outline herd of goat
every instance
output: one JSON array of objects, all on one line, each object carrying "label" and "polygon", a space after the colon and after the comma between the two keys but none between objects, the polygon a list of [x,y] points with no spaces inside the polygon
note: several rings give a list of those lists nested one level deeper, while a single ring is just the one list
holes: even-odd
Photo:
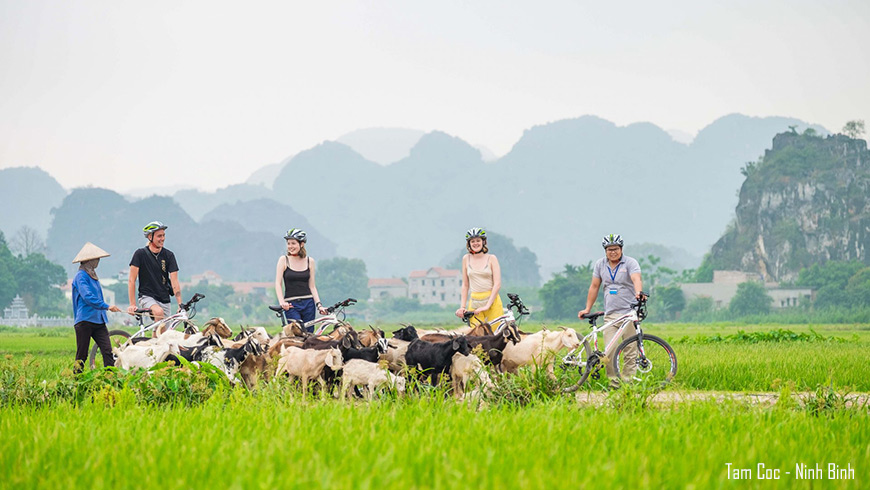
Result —
[{"label": "herd of goat", "polygon": [[355,330],[348,324],[338,325],[329,335],[317,336],[304,331],[298,323],[292,322],[272,337],[261,327],[246,329],[234,337],[231,330],[221,318],[211,318],[201,332],[190,334],[169,330],[152,337],[133,338],[114,350],[117,367],[124,369],[149,368],[161,362],[172,361],[180,365],[180,357],[191,363],[209,363],[221,370],[233,384],[239,379],[253,389],[259,380],[279,376],[299,379],[304,395],[310,382],[316,379],[322,390],[341,384],[340,395],[349,396],[357,388],[368,400],[381,388],[391,388],[403,393],[407,375],[417,375],[421,381],[436,385],[444,375],[450,378],[454,395],[458,398],[464,397],[470,382],[474,381],[475,393],[493,386],[485,364],[489,364],[494,372],[515,373],[522,365],[546,369],[552,377],[554,355],[561,350],[579,348],[580,341],[575,331],[564,327],[554,331],[544,329],[535,333],[523,333],[513,323],[493,332],[488,324],[451,330],[424,331],[409,325],[395,331],[389,340],[380,329]]}]

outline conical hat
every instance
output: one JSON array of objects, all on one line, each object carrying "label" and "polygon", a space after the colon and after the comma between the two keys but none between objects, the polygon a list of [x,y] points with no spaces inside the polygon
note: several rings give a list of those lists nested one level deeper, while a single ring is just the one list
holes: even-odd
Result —
[{"label": "conical hat", "polygon": [[90,242],[87,242],[80,251],[72,262],[74,263],[83,262],[94,259],[106,257],[111,255],[99,247]]}]

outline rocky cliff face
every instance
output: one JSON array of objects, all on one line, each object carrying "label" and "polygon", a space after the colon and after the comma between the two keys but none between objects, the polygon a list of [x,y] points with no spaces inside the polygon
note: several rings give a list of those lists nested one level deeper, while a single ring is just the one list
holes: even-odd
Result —
[{"label": "rocky cliff face", "polygon": [[870,157],[866,142],[839,135],[823,138],[806,134],[786,133],[775,136],[772,147],[759,162],[744,169],[747,178],[741,188],[735,221],[713,247],[707,265],[715,269],[735,269],[762,274],[767,280],[786,281],[795,279],[801,268],[831,260],[857,260],[870,264]]}]

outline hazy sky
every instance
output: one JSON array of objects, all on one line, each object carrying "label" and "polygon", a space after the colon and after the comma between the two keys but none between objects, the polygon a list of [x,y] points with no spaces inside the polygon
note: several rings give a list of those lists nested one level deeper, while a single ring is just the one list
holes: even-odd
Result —
[{"label": "hazy sky", "polygon": [[739,1],[622,2],[533,1],[218,2],[152,1],[147,2],[0,0],[0,167],[41,166],[68,188],[92,184],[119,190],[166,185],[212,189],[244,181],[255,169],[361,127],[392,127],[441,130],[503,155],[530,126],[592,113],[621,125],[644,121],[693,134],[720,116],[735,112],[756,116],[793,116],[837,131],[850,119],[870,119],[870,1]]}]

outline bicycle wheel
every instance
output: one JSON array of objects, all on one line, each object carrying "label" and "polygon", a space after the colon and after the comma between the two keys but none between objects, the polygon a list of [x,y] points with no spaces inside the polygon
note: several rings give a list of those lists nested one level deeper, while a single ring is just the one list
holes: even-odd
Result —
[{"label": "bicycle wheel", "polygon": [[[577,367],[580,377],[577,382],[563,389],[563,393],[571,393],[577,391],[587,380],[591,373],[601,368],[600,358],[593,352],[591,347],[588,342],[583,342],[582,351],[578,352],[577,362],[578,361]],[[567,370],[571,368],[572,364],[559,364],[563,369]]]},{"label": "bicycle wheel", "polygon": [[[110,330],[109,333],[110,343],[113,348],[118,348],[130,338],[130,334],[128,332],[121,330]],[[89,365],[91,369],[98,367],[103,367],[102,355],[98,355],[99,347],[94,343],[89,354]]]},{"label": "bicycle wheel", "polygon": [[[644,334],[641,342],[639,334],[631,337],[618,346],[612,360],[612,366],[617,376],[625,382],[641,382],[643,386],[657,388],[663,387],[673,379],[677,371],[677,361],[675,353],[669,344],[659,337]],[[636,359],[632,361],[631,356],[627,356],[627,350],[631,347],[638,347],[642,345],[642,349],[638,348]],[[622,367],[624,362],[634,363],[634,365]]]}]

